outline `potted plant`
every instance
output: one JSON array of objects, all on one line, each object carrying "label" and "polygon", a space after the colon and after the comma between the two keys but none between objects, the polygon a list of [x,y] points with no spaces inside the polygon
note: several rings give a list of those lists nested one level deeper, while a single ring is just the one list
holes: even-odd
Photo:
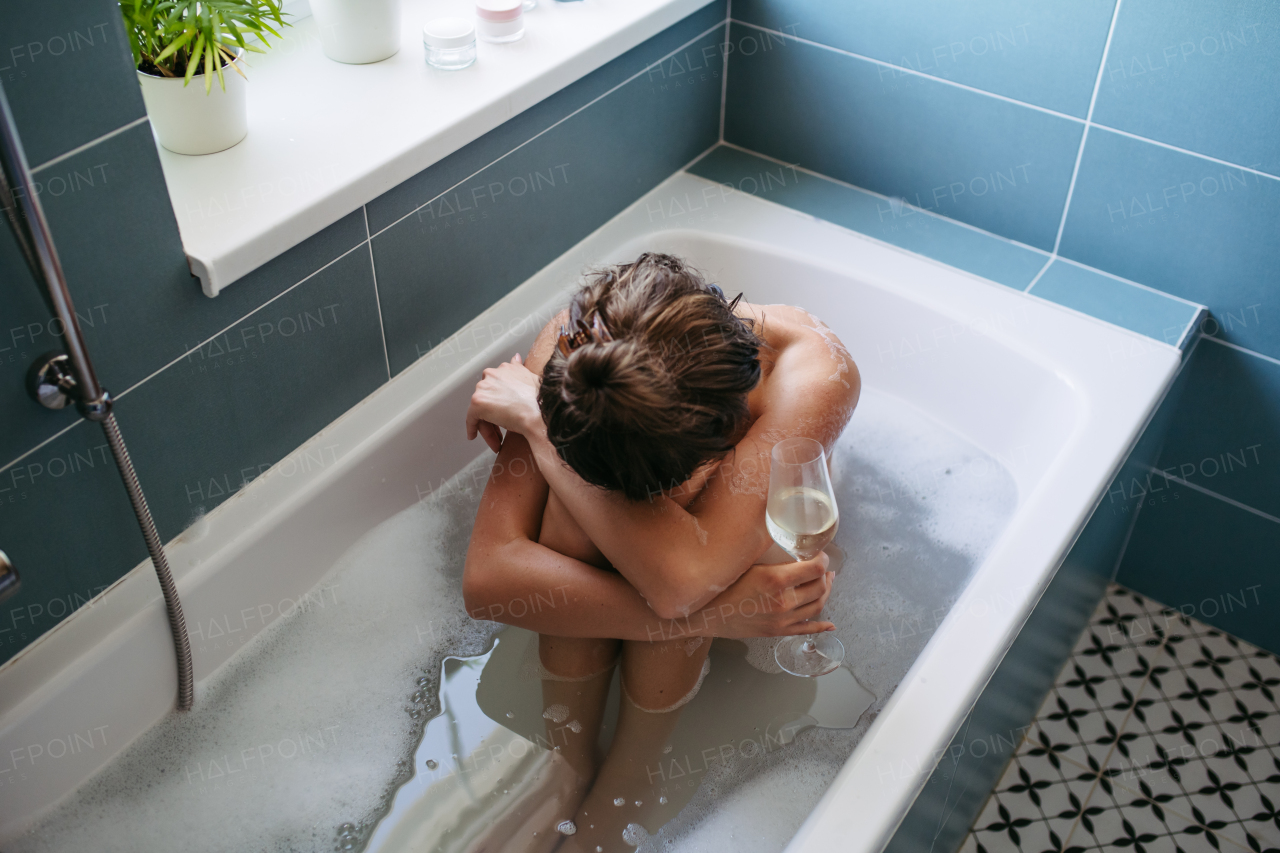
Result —
[{"label": "potted plant", "polygon": [[283,28],[282,0],[119,0],[148,114],[162,146],[179,154],[206,154],[227,149],[245,138],[247,127],[243,58],[246,51],[263,52],[250,38],[267,45],[268,36],[281,37],[274,24]]}]

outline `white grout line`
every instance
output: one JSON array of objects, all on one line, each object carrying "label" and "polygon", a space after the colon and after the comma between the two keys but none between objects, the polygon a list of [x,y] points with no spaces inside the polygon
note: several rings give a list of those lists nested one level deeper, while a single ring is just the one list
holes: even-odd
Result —
[{"label": "white grout line", "polygon": [[29,449],[3,466],[0,466],[0,473],[7,470],[77,426],[86,422],[84,418],[79,417],[71,424],[65,427]]},{"label": "white grout line", "polygon": [[1169,474],[1153,466],[1146,466],[1151,473],[1159,475],[1168,481],[1180,484],[1265,519],[1280,525],[1280,518],[1269,514],[1223,495]]},{"label": "white grout line", "polygon": [[638,78],[721,27],[727,27],[727,23],[722,21],[704,31],[645,67],[635,74],[580,107],[464,178],[371,235],[376,237],[418,212],[449,192],[461,186],[484,171],[557,127]]},{"label": "white grout line", "polygon": [[981,95],[1021,106],[1077,123],[1084,123],[1084,119],[1054,110],[943,78],[930,75],[910,68],[831,46],[736,19],[734,23],[827,51],[851,57],[906,74],[919,77]]},{"label": "white grout line", "polygon": [[[1088,123],[1089,127],[1100,129],[1200,159],[1274,180],[1280,180],[1280,176],[1143,136],[1092,121],[1092,100],[1088,119],[1083,119],[1026,102],[891,63],[809,40],[747,22],[734,19],[734,23],[824,50],[841,54],[935,82],[972,92],[1056,116],[1080,124]],[[1107,41],[1109,46],[1111,35],[1110,30]]]},{"label": "white grout line", "polygon": [[1029,293],[1034,286],[1038,282],[1054,261],[1055,257],[1050,254],[1045,263],[1028,285],[1024,289],[1023,293]]},{"label": "white grout line", "polygon": [[1260,353],[1226,341],[1211,335],[1202,335],[1202,339],[1211,341],[1217,344],[1255,357],[1275,364],[1280,365],[1280,359]]},{"label": "white grout line", "polygon": [[1105,71],[1106,63],[1122,1],[1116,0],[1093,89],[1076,158],[1068,188],[1063,210],[1053,248],[1052,255],[1057,257],[1082,159],[1085,149],[1093,114]]},{"label": "white grout line", "polygon": [[[367,213],[365,209],[366,239],[331,260],[233,322],[132,385],[114,397],[120,399],[239,324],[364,245],[368,245],[372,264],[372,236],[369,232]],[[379,231],[380,234],[437,199],[535,139],[626,85],[722,26],[728,29],[727,21],[721,21],[647,66],[639,72],[576,110],[492,162]],[[95,144],[132,128],[148,120],[144,117],[54,159],[37,168],[45,168],[91,147]],[[80,419],[31,448],[0,468],[0,473],[36,452],[84,420]],[[390,378],[389,358],[383,331],[384,356]],[[690,165],[714,148],[715,144],[691,161]],[[382,317],[379,303],[379,322],[382,327]],[[377,295],[375,270],[375,295]]]},{"label": "white grout line", "polygon": [[1270,179],[1280,181],[1280,176],[1249,167],[1227,161],[1194,151],[1176,146],[1136,134],[1121,130],[1095,122],[1091,122],[1092,127],[1187,155]]},{"label": "white grout line", "polygon": [[722,86],[720,110],[719,139],[722,143],[725,138],[725,128],[727,101],[727,91],[729,64],[730,23],[732,19],[732,0],[727,0],[725,27],[725,40],[723,44]]},{"label": "white grout line", "polygon": [[1055,259],[1082,269],[1097,273],[1103,276],[1129,285],[1156,293],[1172,300],[1181,302],[1187,305],[1197,308],[1207,307],[1193,301],[1117,275],[1085,264],[1066,257],[1059,256]]},{"label": "white grout line", "polygon": [[901,203],[902,207],[960,227],[1045,256],[1049,255],[1048,251],[1004,236],[912,204],[903,198],[890,196],[834,178],[806,168],[730,142],[721,142],[725,146],[783,166],[833,184],[894,203]]},{"label": "white grout line", "polygon": [[352,247],[268,300],[204,340],[137,382],[118,395],[114,395],[116,399],[122,398],[167,369],[202,348],[202,347],[246,320],[254,314],[281,298],[318,274],[368,243],[367,239]]},{"label": "white grout line", "polygon": [[387,372],[387,379],[391,380],[391,372],[389,364],[389,357],[386,339],[385,330],[376,273],[376,265],[373,253],[372,241],[369,230],[367,211],[367,205],[362,205],[362,211],[366,233],[366,241],[369,251],[369,257],[374,288],[376,309],[378,316],[381,340]]},{"label": "white grout line", "polygon": [[145,115],[140,118],[126,124],[95,139],[76,147],[41,164],[30,170],[33,174],[77,155],[95,146],[100,143],[147,122],[149,118]]}]

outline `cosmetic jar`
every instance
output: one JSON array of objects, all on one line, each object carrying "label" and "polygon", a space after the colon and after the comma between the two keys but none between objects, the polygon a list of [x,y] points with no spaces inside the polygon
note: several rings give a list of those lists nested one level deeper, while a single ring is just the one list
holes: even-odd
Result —
[{"label": "cosmetic jar", "polygon": [[476,28],[478,37],[482,40],[493,43],[504,43],[516,41],[524,37],[523,0],[476,0]]},{"label": "cosmetic jar", "polygon": [[433,67],[448,70],[457,70],[471,65],[476,59],[476,31],[474,26],[469,20],[449,17],[432,20],[423,27],[423,40],[426,62]]}]

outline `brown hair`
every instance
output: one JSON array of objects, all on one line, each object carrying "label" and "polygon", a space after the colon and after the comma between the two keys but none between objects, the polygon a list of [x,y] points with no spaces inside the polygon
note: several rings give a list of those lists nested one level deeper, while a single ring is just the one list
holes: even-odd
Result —
[{"label": "brown hair", "polygon": [[622,493],[630,500],[641,500],[687,480],[702,464],[727,454],[751,424],[746,398],[761,376],[759,350],[763,345],[749,321],[738,318],[721,290],[675,256],[644,253],[633,263],[609,267],[593,272],[571,303],[569,333],[578,336],[559,345],[544,368],[538,403],[551,441],[564,461],[589,483]]}]

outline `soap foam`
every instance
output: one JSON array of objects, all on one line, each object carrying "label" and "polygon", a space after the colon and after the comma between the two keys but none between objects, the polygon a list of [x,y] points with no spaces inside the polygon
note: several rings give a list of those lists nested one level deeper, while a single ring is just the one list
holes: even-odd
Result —
[{"label": "soap foam", "polygon": [[[1017,501],[1016,485],[1008,472],[989,456],[910,405],[890,395],[864,388],[859,406],[833,451],[833,482],[842,519],[835,541],[847,554],[845,566],[837,577],[822,617],[833,622],[846,649],[845,663],[878,699],[853,730],[809,729],[785,748],[754,756],[739,753],[710,767],[693,799],[675,819],[642,843],[640,853],[776,853],[786,846],[885,704],[1011,516]],[[776,672],[771,640],[749,640],[748,660],[758,668]]]},{"label": "soap foam", "polygon": [[[478,654],[489,647],[496,626],[467,619],[460,597],[461,570],[476,506],[472,483],[484,484],[481,459],[426,503],[415,505],[371,531],[344,555],[317,588],[333,587],[335,602],[281,620],[248,644],[202,687],[194,712],[169,716],[11,848],[14,853],[70,850],[168,852],[180,838],[182,849],[205,851],[316,851],[363,843],[402,780],[426,719],[437,713],[440,663],[445,654]],[[773,853],[784,848],[873,721],[1011,515],[1017,496],[1013,481],[995,461],[909,405],[889,395],[865,388],[858,410],[833,453],[833,480],[842,517],[836,541],[848,556],[825,611],[847,649],[846,664],[879,699],[852,730],[806,730],[785,748],[713,763],[685,810],[656,833],[630,832],[642,852]],[[770,640],[756,640],[748,657],[760,668],[773,671]],[[289,758],[281,757],[289,739],[303,745]],[[244,749],[256,756],[240,767]],[[274,753],[257,759],[264,744]]]},{"label": "soap foam", "polygon": [[193,711],[166,717],[26,835],[5,848],[15,853],[70,850],[130,853],[150,851],[321,851],[364,840],[402,779],[426,719],[437,713],[440,662],[446,654],[473,655],[488,649],[497,626],[468,619],[461,598],[461,571],[475,511],[468,474],[444,490],[451,499],[414,505],[366,534],[339,560],[318,586],[314,604],[277,621],[245,646],[201,687]]}]

